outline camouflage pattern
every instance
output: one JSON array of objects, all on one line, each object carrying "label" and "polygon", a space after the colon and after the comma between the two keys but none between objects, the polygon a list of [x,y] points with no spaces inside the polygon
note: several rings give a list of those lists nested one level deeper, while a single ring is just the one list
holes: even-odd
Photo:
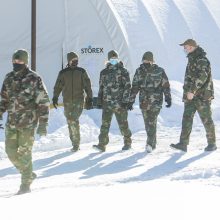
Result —
[{"label": "camouflage pattern", "polygon": [[165,96],[165,100],[171,100],[170,87],[169,81],[164,69],[155,64],[151,65],[152,64],[141,64],[139,68],[137,69],[133,79],[130,100],[130,102],[134,104],[136,96],[139,92],[139,98],[140,108],[141,108],[147,134],[147,141],[146,145],[150,145],[152,148],[156,148],[156,138],[157,122],[157,118],[159,114],[162,107],[163,99],[163,95]]},{"label": "camouflage pattern", "polygon": [[212,78],[211,69],[210,63],[206,56],[206,54],[202,48],[198,47],[196,50],[188,55],[188,64],[187,64],[185,76],[183,90],[184,90],[183,97],[183,101],[187,101],[187,94],[188,92],[192,93],[197,97],[205,101],[214,99],[214,90]]},{"label": "camouflage pattern", "polygon": [[131,132],[128,126],[127,115],[128,117],[127,109],[122,107],[122,103],[129,103],[129,98],[131,86],[130,81],[130,77],[128,71],[124,68],[121,62],[115,65],[112,65],[108,63],[105,69],[101,71],[100,76],[99,85],[98,102],[102,107],[103,111],[102,116],[102,125],[100,130],[99,141],[99,145],[104,146],[108,145],[109,139],[108,134],[113,114],[115,114],[121,133],[124,137],[124,142],[125,146],[131,146]]},{"label": "camouflage pattern", "polygon": [[[69,66],[63,70],[61,70],[56,81],[54,88],[54,98],[58,98],[61,92],[63,93],[64,110],[68,125],[69,131],[69,135],[73,146],[79,146],[80,142],[80,133],[79,118],[82,113],[84,104],[89,110],[88,104],[89,100],[92,100],[93,96],[90,79],[85,69],[75,66]],[[86,92],[86,98],[84,96]]]},{"label": "camouflage pattern", "polygon": [[109,136],[108,136],[112,118],[114,113],[118,123],[121,133],[124,138],[124,146],[131,146],[132,141],[131,138],[132,135],[130,130],[128,126],[128,122],[127,120],[128,114],[127,110],[122,108],[111,109],[107,108],[109,109],[103,109],[102,116],[102,125],[100,130],[99,141],[99,145],[102,146],[106,146],[109,142]]},{"label": "camouflage pattern", "polygon": [[107,108],[112,109],[121,108],[121,104],[124,103],[129,103],[129,99],[131,86],[129,73],[128,73],[127,69],[124,68],[122,63],[121,62],[116,65],[112,65],[108,63],[105,69],[101,71],[100,76],[99,84],[98,101],[103,107],[103,108]]},{"label": "camouflage pattern", "polygon": [[147,133],[147,137],[146,146],[149,145],[154,149],[156,148],[157,141],[156,141],[157,123],[157,119],[160,112],[160,109],[158,108],[153,108],[155,109],[147,110],[142,109],[142,113],[145,125],[145,129]]},{"label": "camouflage pattern", "polygon": [[22,176],[22,184],[30,185],[33,180],[32,171],[32,148],[34,141],[34,135],[36,126],[38,125],[46,128],[48,123],[49,109],[49,105],[50,103],[48,95],[41,78],[38,74],[27,68],[22,71],[18,72],[13,71],[6,75],[2,88],[1,92],[0,113],[0,117],[2,117],[2,114],[7,111],[8,115],[6,125],[6,133],[5,144],[6,152],[10,160],[14,165],[18,169]]},{"label": "camouflage pattern", "polygon": [[92,99],[93,96],[91,86],[91,82],[89,77],[85,69],[76,66],[74,67],[68,66],[68,67],[60,71],[54,87],[54,92],[53,97],[54,97],[58,98],[61,92],[62,92],[63,98],[63,102],[66,103],[72,103],[84,100],[84,93],[86,93],[87,98]]},{"label": "camouflage pattern", "polygon": [[[214,91],[210,63],[208,59],[206,58],[206,54],[202,48],[198,47],[196,50],[188,55],[188,62],[185,77],[183,89],[184,89],[183,99],[184,103],[184,112],[182,122],[182,130],[180,138],[180,143],[184,143],[185,145],[189,145],[189,138],[192,128],[193,118],[196,111],[198,112],[206,131],[207,140],[209,144],[215,144],[216,142],[215,132],[215,128],[213,120],[212,121],[211,101],[214,97]],[[194,94],[193,100],[187,100],[187,93],[190,92]]]},{"label": "camouflage pattern", "polygon": [[24,184],[30,185],[32,182],[32,173],[33,169],[32,164],[32,148],[34,141],[34,129],[25,128],[23,129],[17,129],[6,126],[5,136],[6,135],[5,147],[8,157],[12,163],[18,170],[21,174],[21,183]]},{"label": "camouflage pattern", "polygon": [[136,96],[139,92],[139,99],[140,107],[141,109],[150,110],[156,108],[160,109],[162,108],[163,98],[163,93],[165,97],[165,100],[171,99],[170,89],[170,85],[168,79],[168,78],[165,72],[162,68],[155,64],[152,65],[148,64],[141,64],[139,68],[137,69],[132,82],[132,87],[131,91],[130,102],[134,103],[135,101]]},{"label": "camouflage pattern", "polygon": [[83,101],[77,101],[79,102],[69,103],[64,103],[64,108],[65,118],[66,116],[69,131],[70,139],[72,143],[73,146],[79,146],[80,144],[80,131],[79,118],[82,113],[83,109]]},{"label": "camouflage pattern", "polygon": [[36,73],[28,69],[28,68],[21,72],[11,72],[7,74],[3,84],[1,92],[0,111],[0,117],[2,117],[2,114],[7,111],[8,112],[8,116],[6,125],[11,128],[21,129],[26,128],[32,129],[36,127],[38,123],[47,126],[48,122],[49,112],[49,107],[50,103],[47,91],[46,90],[41,78]]},{"label": "camouflage pattern", "polygon": [[203,101],[197,98],[192,101],[185,102],[184,108],[184,112],[182,122],[182,129],[180,139],[180,143],[187,145],[189,144],[189,139],[192,128],[193,120],[196,111],[197,111],[205,128],[206,132],[206,135],[208,144],[214,144],[216,143],[215,130],[214,121],[213,123],[212,116],[211,105],[210,101]]}]

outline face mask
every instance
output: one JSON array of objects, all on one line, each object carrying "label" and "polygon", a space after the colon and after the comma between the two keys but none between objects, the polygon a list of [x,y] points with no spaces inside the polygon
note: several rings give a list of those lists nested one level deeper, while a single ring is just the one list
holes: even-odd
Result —
[{"label": "face mask", "polygon": [[150,68],[152,65],[149,63],[143,63],[145,67],[146,68]]},{"label": "face mask", "polygon": [[184,52],[187,56],[189,54],[187,50],[185,49],[184,48]]},{"label": "face mask", "polygon": [[24,64],[13,63],[13,70],[16,72],[18,72],[24,69],[25,69],[26,65]]},{"label": "face mask", "polygon": [[118,64],[118,59],[110,59],[109,63],[112,65],[114,65]]}]

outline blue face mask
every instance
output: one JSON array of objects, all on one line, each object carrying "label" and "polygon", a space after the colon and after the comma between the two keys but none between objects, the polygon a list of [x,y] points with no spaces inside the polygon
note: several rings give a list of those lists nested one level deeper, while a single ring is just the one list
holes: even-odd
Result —
[{"label": "blue face mask", "polygon": [[119,60],[118,62],[118,59],[110,59],[109,62],[110,64],[114,65],[118,64]]},{"label": "blue face mask", "polygon": [[189,54],[187,50],[185,49],[184,48],[184,52],[187,56]]}]

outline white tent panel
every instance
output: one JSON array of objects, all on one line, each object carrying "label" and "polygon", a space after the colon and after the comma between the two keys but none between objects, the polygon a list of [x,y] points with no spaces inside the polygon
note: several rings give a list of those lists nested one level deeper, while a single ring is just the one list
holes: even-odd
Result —
[{"label": "white tent panel", "polygon": [[[104,68],[107,57],[107,52],[112,49],[116,49],[119,53],[121,59],[133,75],[135,70],[139,65],[144,52],[150,50],[154,52],[156,62],[160,65],[165,68],[170,79],[182,80],[186,62],[185,55],[178,44],[188,38],[195,38],[199,43],[207,52],[212,64],[214,78],[219,79],[219,74],[220,64],[218,58],[218,54],[220,50],[220,1],[216,0],[162,0],[73,0],[37,0],[37,70],[43,77],[48,88],[50,95],[52,95],[53,88],[57,75],[61,68],[62,64],[62,55],[66,65],[66,53],[73,50],[79,54],[80,58],[80,65],[88,70],[96,95],[98,85],[99,73]],[[0,81],[2,81],[6,73],[11,70],[11,57],[13,52],[19,48],[27,48],[30,53],[31,35],[31,0],[0,0],[0,25],[1,29],[0,40]]]}]

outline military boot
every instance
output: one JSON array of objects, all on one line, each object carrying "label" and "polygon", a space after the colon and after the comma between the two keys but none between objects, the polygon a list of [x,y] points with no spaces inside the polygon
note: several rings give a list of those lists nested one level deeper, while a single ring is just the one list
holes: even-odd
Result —
[{"label": "military boot", "polygon": [[21,195],[26,193],[30,193],[31,191],[30,186],[32,183],[37,177],[36,173],[32,172],[32,175],[30,179],[29,183],[23,184],[20,185],[20,189],[19,190],[16,194],[17,195]]},{"label": "military boot", "polygon": [[205,151],[215,151],[217,148],[218,147],[214,144],[208,144],[208,145],[205,149]]},{"label": "military boot", "polygon": [[105,152],[106,151],[106,147],[102,145],[98,145],[100,144],[96,145],[93,145],[93,149],[94,148],[102,152]]},{"label": "military boot", "polygon": [[79,146],[77,145],[73,146],[73,148],[71,150],[71,152],[76,152],[80,150]]},{"label": "military boot", "polygon": [[172,148],[180,150],[184,152],[187,152],[187,145],[185,145],[181,143],[176,143],[178,144],[172,144],[170,145]]},{"label": "military boot", "polygon": [[31,184],[21,184],[20,187],[19,191],[15,194],[17,195],[21,195],[23,194],[30,193],[31,192],[30,185]]},{"label": "military boot", "polygon": [[151,153],[154,149],[152,146],[148,145],[146,145],[146,149],[145,147],[147,153]]},{"label": "military boot", "polygon": [[122,150],[125,151],[131,149],[131,145],[127,145],[123,146]]}]

